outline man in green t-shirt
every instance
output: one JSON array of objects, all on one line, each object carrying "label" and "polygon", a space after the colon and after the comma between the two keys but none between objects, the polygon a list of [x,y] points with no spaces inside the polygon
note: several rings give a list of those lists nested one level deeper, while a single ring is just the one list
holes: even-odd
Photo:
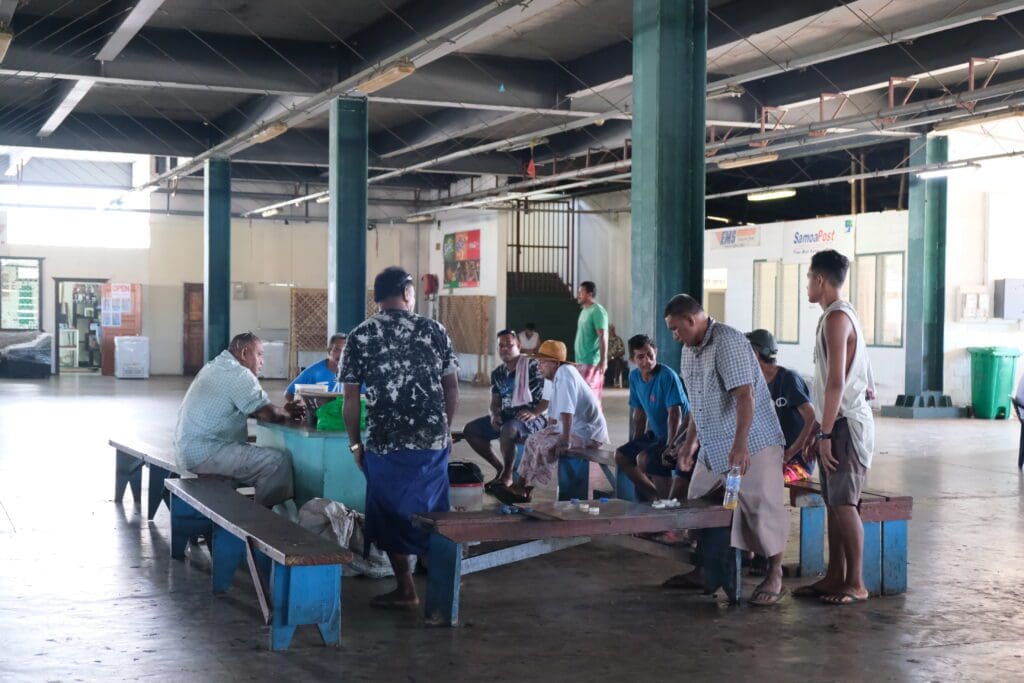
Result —
[{"label": "man in green t-shirt", "polygon": [[596,302],[596,284],[590,281],[585,281],[580,284],[577,295],[577,300],[582,307],[579,317],[575,343],[575,361],[579,372],[587,384],[593,391],[599,402],[601,401],[605,373],[608,366],[608,315],[606,310]]}]

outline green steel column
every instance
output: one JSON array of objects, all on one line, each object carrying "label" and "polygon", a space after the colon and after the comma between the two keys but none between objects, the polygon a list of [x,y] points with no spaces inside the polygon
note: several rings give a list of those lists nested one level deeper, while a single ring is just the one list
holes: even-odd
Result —
[{"label": "green steel column", "polygon": [[652,334],[659,348],[664,350],[660,360],[678,371],[679,361],[678,346],[665,326],[662,313],[664,305],[674,294],[683,292],[702,300],[705,185],[705,128],[707,0],[634,0],[633,72],[631,276],[634,332]]},{"label": "green steel column", "polygon": [[[927,392],[941,392],[943,388],[943,347],[945,290],[946,210],[947,182],[945,178],[920,179],[912,176],[909,183],[908,207],[909,211],[909,226],[907,256],[907,312],[905,382],[905,394],[910,395],[921,395]],[[948,156],[948,140],[944,137],[914,139],[910,143],[911,153],[909,163],[912,166],[945,162]]]},{"label": "green steel column", "polygon": [[230,264],[231,242],[231,168],[229,159],[209,159],[204,164],[204,353],[206,360],[211,360],[228,347],[230,340],[231,269]]},{"label": "green steel column", "polygon": [[331,103],[329,131],[329,189],[330,193],[328,243],[328,334],[348,332],[365,319],[366,284],[368,132],[366,98],[337,98]]}]

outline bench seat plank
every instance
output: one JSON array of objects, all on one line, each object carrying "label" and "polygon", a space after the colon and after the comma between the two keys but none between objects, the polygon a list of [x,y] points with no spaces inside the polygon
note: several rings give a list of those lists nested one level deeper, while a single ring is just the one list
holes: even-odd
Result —
[{"label": "bench seat plank", "polygon": [[156,466],[184,477],[190,477],[195,476],[178,466],[173,448],[169,446],[160,446],[143,438],[132,436],[128,438],[111,438],[107,443],[116,450],[129,455],[148,464]]},{"label": "bench seat plank", "polygon": [[304,566],[349,563],[353,558],[352,552],[314,534],[266,508],[258,505],[237,493],[231,486],[222,480],[201,477],[193,479],[166,480],[165,485],[175,496],[179,497],[216,524],[240,539],[252,538],[257,548],[274,562],[286,566]]},{"label": "bench seat plank", "polygon": [[[911,519],[913,500],[911,496],[900,496],[872,491],[863,491],[859,507],[863,522],[873,522]],[[790,492],[791,505],[798,507],[798,497],[802,494],[821,495],[821,483],[806,480],[785,484]]]}]

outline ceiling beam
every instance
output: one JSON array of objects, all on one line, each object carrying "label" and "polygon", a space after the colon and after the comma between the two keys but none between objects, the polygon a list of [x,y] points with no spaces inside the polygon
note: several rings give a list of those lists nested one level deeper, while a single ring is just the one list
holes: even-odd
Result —
[{"label": "ceiling beam", "polygon": [[113,62],[100,62],[88,57],[108,38],[101,25],[86,31],[72,20],[29,16],[23,11],[16,16],[13,30],[18,37],[11,45],[0,70],[0,78],[14,77],[71,80],[90,78],[98,83],[127,87],[198,90],[269,95],[313,95],[337,80],[337,48],[326,43],[250,38],[158,28],[143,28]]},{"label": "ceiling beam", "polygon": [[0,26],[9,27],[11,26],[13,17],[17,9],[20,0],[0,0]]},{"label": "ceiling beam", "polygon": [[[127,10],[119,24],[96,55],[95,60],[107,63],[115,59],[165,0],[139,0],[132,8]],[[95,85],[95,80],[85,78],[77,81],[64,81],[57,85],[57,98],[53,110],[36,135],[46,137],[53,133]]]},{"label": "ceiling beam", "polygon": [[[276,117],[262,125],[279,123],[289,126],[300,125],[321,115],[334,98],[355,92],[357,86],[378,72],[379,66],[389,64],[398,59],[410,59],[419,69],[474,42],[485,36],[481,31],[484,27],[493,34],[557,5],[560,0],[535,0],[526,6],[501,0],[472,0],[418,0],[403,9],[403,17],[399,18],[389,14],[385,19],[353,37],[351,43],[366,46],[362,57],[365,61],[354,66],[348,76],[315,95],[307,98],[295,109]],[[208,149],[188,162],[157,177],[147,184],[155,184],[172,176],[190,173],[207,159],[219,156],[233,156],[255,144],[251,138],[260,129],[254,126],[240,132]]]},{"label": "ceiling beam", "polygon": [[[764,102],[781,106],[817,98],[821,92],[834,92],[837,84],[842,91],[850,91],[870,86],[887,87],[889,76],[911,76],[967,63],[971,57],[987,57],[1019,50],[1023,43],[1020,32],[1024,27],[1024,10],[997,21],[983,21],[977,17],[970,23],[965,23],[963,18],[951,17],[946,20],[952,28],[916,37],[912,45],[876,43],[874,49],[836,58],[836,52],[821,53],[813,58],[814,68],[803,68],[752,82],[746,81],[746,88]],[[738,79],[724,79],[720,84],[735,83]],[[929,24],[930,29],[937,29],[943,22]],[[1006,75],[1001,70],[996,79]],[[970,16],[978,17],[977,11]]]},{"label": "ceiling beam", "polygon": [[106,62],[113,61],[124,49],[162,5],[165,0],[137,0],[134,5],[124,16],[120,23],[94,57],[97,61]]},{"label": "ceiling beam", "polygon": [[37,133],[37,137],[44,138],[52,135],[72,112],[78,104],[88,93],[95,83],[87,78],[77,81],[66,81],[56,84],[54,92],[54,105],[51,112]]}]

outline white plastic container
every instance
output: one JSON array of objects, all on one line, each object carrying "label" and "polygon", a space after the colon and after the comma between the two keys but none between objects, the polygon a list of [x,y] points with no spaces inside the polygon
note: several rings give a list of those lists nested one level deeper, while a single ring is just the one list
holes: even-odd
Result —
[{"label": "white plastic container", "polygon": [[450,510],[462,512],[471,511],[473,512],[482,510],[484,487],[483,483],[475,483],[471,484],[450,484],[449,488]]},{"label": "white plastic container", "polygon": [[149,344],[149,337],[135,336],[119,336],[114,339],[115,355],[114,361],[115,377],[120,378],[148,378],[150,369]]}]

